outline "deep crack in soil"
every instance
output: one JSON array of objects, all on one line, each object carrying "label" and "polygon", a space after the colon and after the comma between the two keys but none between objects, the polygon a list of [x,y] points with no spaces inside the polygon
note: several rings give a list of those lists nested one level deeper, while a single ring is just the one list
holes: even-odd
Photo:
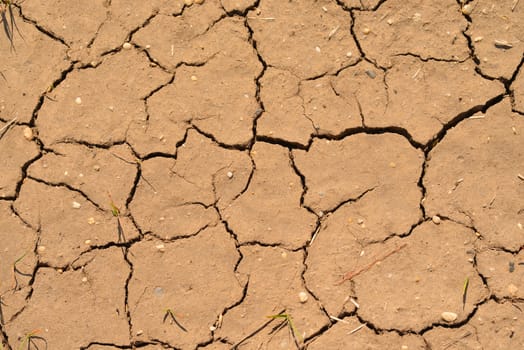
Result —
[{"label": "deep crack in soil", "polygon": [[157,0],[136,4],[107,0],[99,0],[71,7],[63,1],[19,2],[12,6],[13,21],[3,19],[14,40],[0,40],[5,57],[0,64],[0,288],[0,349],[14,350],[23,345],[51,349],[344,349],[348,348],[453,349],[524,349],[524,152],[524,4],[514,0],[432,1],[422,4],[414,0],[324,0],[305,2],[269,0]]}]

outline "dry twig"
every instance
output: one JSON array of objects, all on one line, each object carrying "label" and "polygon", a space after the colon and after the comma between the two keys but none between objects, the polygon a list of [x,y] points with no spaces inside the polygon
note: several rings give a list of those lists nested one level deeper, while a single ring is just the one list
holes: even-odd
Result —
[{"label": "dry twig", "polygon": [[335,285],[339,285],[349,280],[370,269],[377,263],[382,261],[391,255],[399,251],[406,246],[407,246],[407,243],[403,243],[391,251],[375,259],[370,263],[356,270],[345,273],[341,279],[337,282],[336,281]]}]

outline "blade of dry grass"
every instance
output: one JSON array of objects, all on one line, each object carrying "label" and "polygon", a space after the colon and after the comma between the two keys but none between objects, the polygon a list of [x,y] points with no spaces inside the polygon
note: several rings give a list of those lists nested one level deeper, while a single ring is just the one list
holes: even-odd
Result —
[{"label": "blade of dry grass", "polygon": [[[230,350],[237,350],[240,345],[257,334],[265,328],[270,324],[275,321],[275,318],[271,318],[270,320],[266,322],[262,325],[246,336],[237,342],[232,346]],[[277,314],[283,314],[286,310],[284,309]]]},{"label": "blade of dry grass", "polygon": [[4,125],[0,130],[0,141],[1,139],[9,129],[15,122],[18,119],[15,117]]}]

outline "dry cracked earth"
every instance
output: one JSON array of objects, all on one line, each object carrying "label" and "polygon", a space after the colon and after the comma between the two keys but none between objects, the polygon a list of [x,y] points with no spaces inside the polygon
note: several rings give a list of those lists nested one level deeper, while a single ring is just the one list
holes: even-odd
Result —
[{"label": "dry cracked earth", "polygon": [[47,1],[25,0],[12,8],[16,26],[13,48],[5,36],[0,41],[0,129],[0,338],[3,349],[296,349],[523,349],[524,340],[524,2],[512,0],[437,1],[395,0],[259,0]]}]

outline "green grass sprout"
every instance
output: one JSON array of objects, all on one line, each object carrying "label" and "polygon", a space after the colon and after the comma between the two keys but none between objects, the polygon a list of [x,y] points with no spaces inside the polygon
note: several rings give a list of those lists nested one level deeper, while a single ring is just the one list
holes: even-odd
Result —
[{"label": "green grass sprout", "polygon": [[9,0],[0,0],[0,22],[2,22],[2,26],[4,30],[4,33],[8,39],[11,45],[11,50],[15,50],[14,43],[14,36],[15,30],[23,38],[19,29],[16,23],[15,18],[13,11],[13,1]]},{"label": "green grass sprout", "polygon": [[[41,336],[36,335],[42,331],[38,329],[30,332],[25,335],[22,342],[18,348],[18,350],[38,350],[45,349],[47,350],[48,346],[47,341]],[[42,345],[44,345],[44,347],[40,347]],[[38,342],[40,345],[39,347]]]},{"label": "green grass sprout", "polygon": [[[120,210],[115,204],[109,191],[108,193],[112,215],[117,218],[118,243],[126,243],[126,239],[120,218],[121,218],[121,214]],[[125,249],[122,245],[122,251],[125,256]]]},{"label": "green grass sprout", "polygon": [[291,334],[295,343],[295,344],[299,350],[303,347],[300,345],[304,342],[303,338],[296,328],[293,322],[293,320],[290,314],[286,313],[278,313],[280,314],[271,315],[266,317],[273,319],[283,319],[283,325],[287,325],[289,328]]},{"label": "green grass sprout", "polygon": [[27,252],[23,254],[20,257],[15,260],[12,266],[13,280],[13,288],[14,290],[18,290],[19,289],[19,285],[17,277],[17,274],[28,277],[29,276],[31,276],[31,274],[24,273],[18,269],[17,264],[21,262],[27,254]]}]

